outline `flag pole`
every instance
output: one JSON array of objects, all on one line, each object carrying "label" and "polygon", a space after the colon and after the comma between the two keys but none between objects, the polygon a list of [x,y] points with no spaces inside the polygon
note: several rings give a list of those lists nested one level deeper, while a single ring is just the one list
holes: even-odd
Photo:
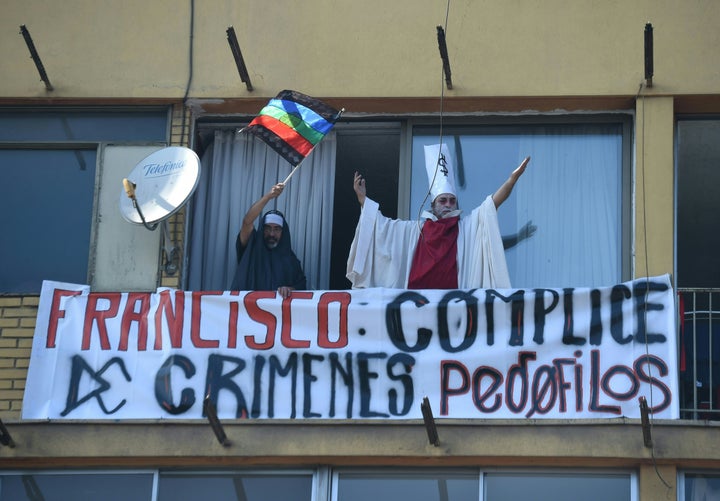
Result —
[{"label": "flag pole", "polygon": [[302,163],[302,160],[301,162],[297,164],[283,182],[283,184],[287,184],[287,183]]},{"label": "flag pole", "polygon": [[[300,166],[303,163],[304,159],[303,160],[295,166],[290,173],[283,182],[283,184],[287,184],[287,183],[297,170]],[[338,120],[345,110],[345,108],[342,108],[337,114],[334,119],[333,123]]]}]

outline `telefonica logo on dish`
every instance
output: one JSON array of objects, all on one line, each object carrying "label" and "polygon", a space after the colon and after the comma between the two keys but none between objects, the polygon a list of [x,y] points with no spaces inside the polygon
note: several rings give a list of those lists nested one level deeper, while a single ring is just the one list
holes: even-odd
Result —
[{"label": "telefonica logo on dish", "polygon": [[170,175],[179,171],[182,170],[185,164],[185,160],[179,160],[177,161],[167,161],[163,163],[152,163],[144,165],[143,169],[145,177],[156,177]]}]

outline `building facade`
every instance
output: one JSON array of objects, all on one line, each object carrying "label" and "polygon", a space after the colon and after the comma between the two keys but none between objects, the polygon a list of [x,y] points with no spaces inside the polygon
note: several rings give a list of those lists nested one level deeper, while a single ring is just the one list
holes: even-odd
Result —
[{"label": "building facade", "polygon": [[[712,499],[720,490],[720,451],[715,447],[720,409],[720,355],[713,356],[714,301],[720,272],[715,251],[720,133],[720,10],[714,1],[544,2],[398,0],[393,2],[332,0],[255,2],[250,0],[122,2],[7,0],[0,21],[0,173],[4,181],[0,285],[0,500],[72,491],[68,498],[195,499],[205,495],[225,499],[508,499],[533,494],[532,499]],[[241,130],[282,89],[298,90],[344,111],[337,124],[293,176],[277,206],[286,214],[311,290],[347,291],[346,261],[360,210],[351,185],[355,171],[366,177],[368,193],[389,217],[415,218],[427,200],[423,147],[446,140],[457,163],[460,206],[472,207],[497,188],[526,155],[533,159],[498,218],[503,236],[532,223],[535,234],[506,253],[513,286],[529,289],[601,287],[669,273],[676,295],[679,419],[492,419],[441,419],[434,445],[424,419],[223,419],[219,426],[210,419],[23,419],[22,410],[43,280],[88,285],[93,292],[151,292],[162,287],[191,291],[228,291],[234,269],[234,241],[245,210],[267,190],[290,174],[292,167]],[[199,156],[203,174],[192,197],[154,232],[123,220],[117,209],[122,179],[146,156],[168,146],[186,146]],[[560,485],[569,497],[557,498]]]}]

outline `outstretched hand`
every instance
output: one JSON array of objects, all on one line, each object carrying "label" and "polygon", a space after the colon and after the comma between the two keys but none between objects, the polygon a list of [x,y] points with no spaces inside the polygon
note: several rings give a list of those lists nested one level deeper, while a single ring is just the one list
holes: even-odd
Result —
[{"label": "outstretched hand", "polygon": [[522,226],[518,232],[518,240],[520,241],[531,237],[537,230],[537,226],[533,224],[531,220]]},{"label": "outstretched hand", "polygon": [[522,162],[511,174],[511,179],[513,179],[513,183],[517,181],[522,174],[524,173],[529,162],[531,157],[527,156]]},{"label": "outstretched hand", "polygon": [[366,192],[365,179],[355,170],[353,187],[360,205],[363,207],[366,196]]},{"label": "outstretched hand", "polygon": [[510,175],[506,182],[493,194],[493,200],[497,209],[509,196],[516,183],[525,170],[531,158],[528,155],[521,163]]},{"label": "outstretched hand", "polygon": [[241,229],[238,237],[242,246],[245,247],[253,230],[254,222],[260,215],[263,209],[270,200],[278,197],[284,191],[285,184],[281,182],[276,184],[264,195],[249,208],[243,219]]}]

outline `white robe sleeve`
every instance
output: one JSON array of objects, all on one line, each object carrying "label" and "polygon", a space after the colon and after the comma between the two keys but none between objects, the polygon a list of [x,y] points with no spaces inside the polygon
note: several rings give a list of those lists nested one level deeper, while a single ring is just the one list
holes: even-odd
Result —
[{"label": "white robe sleeve", "polygon": [[482,204],[478,207],[466,218],[461,219],[458,246],[458,259],[459,285],[460,289],[479,288],[511,288],[510,279],[497,217],[497,212],[492,196],[488,196]]},{"label": "white robe sleeve", "polygon": [[420,226],[417,222],[394,220],[383,216],[379,209],[378,203],[366,197],[360,216],[347,261],[346,277],[351,281],[353,288],[383,287],[390,288],[406,288],[412,259],[419,235]]}]

